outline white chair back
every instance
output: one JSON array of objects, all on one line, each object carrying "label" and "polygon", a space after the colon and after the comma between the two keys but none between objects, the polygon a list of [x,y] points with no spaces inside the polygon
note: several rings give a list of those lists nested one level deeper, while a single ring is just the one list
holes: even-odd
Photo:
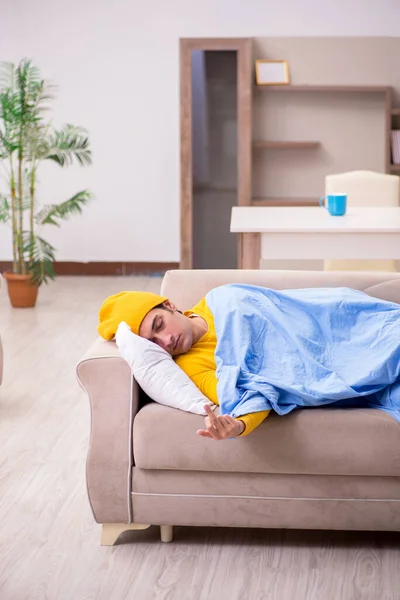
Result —
[{"label": "white chair back", "polygon": [[[347,193],[348,206],[388,207],[399,206],[400,180],[399,176],[367,171],[352,171],[340,174],[328,175],[325,180],[325,195],[339,193]],[[397,272],[397,264],[395,260],[324,260],[324,270],[381,271]]]}]

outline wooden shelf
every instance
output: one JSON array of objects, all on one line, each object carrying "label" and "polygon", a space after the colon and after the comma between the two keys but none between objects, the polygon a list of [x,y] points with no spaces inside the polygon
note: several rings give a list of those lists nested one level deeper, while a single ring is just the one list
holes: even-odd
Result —
[{"label": "wooden shelf", "polygon": [[237,194],[237,185],[229,185],[210,183],[193,183],[193,193],[200,192],[211,192],[228,193],[232,193]]},{"label": "wooden shelf", "polygon": [[320,141],[253,141],[253,148],[258,149],[311,149],[316,148],[320,146]]},{"label": "wooden shelf", "polygon": [[263,197],[261,198],[252,198],[251,203],[252,206],[315,206],[319,205],[319,198],[301,197],[294,197],[290,198],[280,197]]},{"label": "wooden shelf", "polygon": [[400,173],[400,164],[391,164],[390,169],[391,167],[391,172],[396,172]]},{"label": "wooden shelf", "polygon": [[294,85],[291,84],[287,85],[268,85],[264,86],[254,85],[255,90],[266,92],[281,92],[285,93],[296,92],[308,92],[335,93],[333,92],[342,93],[387,93],[391,91],[391,86],[355,85]]}]

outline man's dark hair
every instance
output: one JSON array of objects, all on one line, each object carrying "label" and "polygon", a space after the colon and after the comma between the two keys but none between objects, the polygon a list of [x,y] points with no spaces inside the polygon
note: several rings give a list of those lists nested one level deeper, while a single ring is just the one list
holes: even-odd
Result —
[{"label": "man's dark hair", "polygon": [[[171,313],[175,312],[174,311],[168,307],[163,303],[159,303],[161,304],[155,306],[154,308],[157,309],[161,309],[166,310]],[[183,312],[178,310],[178,311],[181,315],[182,313]]]}]

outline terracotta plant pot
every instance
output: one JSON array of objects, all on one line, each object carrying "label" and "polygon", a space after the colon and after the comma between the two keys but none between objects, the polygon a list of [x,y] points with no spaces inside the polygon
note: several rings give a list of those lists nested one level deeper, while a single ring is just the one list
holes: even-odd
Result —
[{"label": "terracotta plant pot", "polygon": [[38,286],[30,284],[30,275],[18,274],[9,271],[2,274],[7,282],[8,292],[11,305],[16,308],[30,308],[35,307],[38,293]]}]

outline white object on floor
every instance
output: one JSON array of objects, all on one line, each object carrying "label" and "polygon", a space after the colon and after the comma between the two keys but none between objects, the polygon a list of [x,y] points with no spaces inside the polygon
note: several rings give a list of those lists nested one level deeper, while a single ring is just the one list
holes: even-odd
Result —
[{"label": "white object on floor", "polygon": [[217,407],[208,400],[180,367],[176,364],[171,355],[158,345],[133,333],[125,322],[121,322],[118,327],[115,338],[120,353],[129,365],[136,380],[145,393],[153,400],[164,405],[201,415],[206,415],[203,405],[208,404],[213,410]]}]

